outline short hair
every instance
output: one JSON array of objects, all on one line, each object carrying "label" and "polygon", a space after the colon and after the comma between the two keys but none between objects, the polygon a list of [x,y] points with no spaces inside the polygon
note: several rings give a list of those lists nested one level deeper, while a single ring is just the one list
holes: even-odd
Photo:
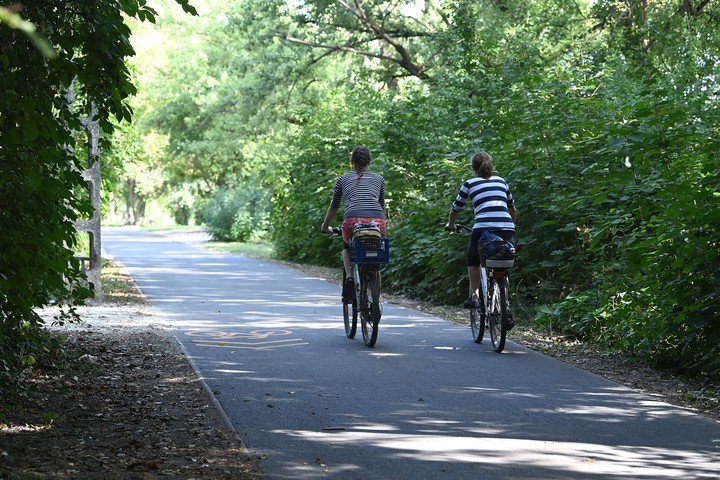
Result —
[{"label": "short hair", "polygon": [[488,178],[492,176],[493,168],[493,160],[490,154],[484,151],[480,151],[473,156],[471,162],[472,168],[476,174],[484,178]]}]

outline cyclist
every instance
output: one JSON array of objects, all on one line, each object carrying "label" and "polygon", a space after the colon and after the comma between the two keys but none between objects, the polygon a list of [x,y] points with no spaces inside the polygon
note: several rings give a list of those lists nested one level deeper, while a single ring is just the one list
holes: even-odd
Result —
[{"label": "cyclist", "polygon": [[357,146],[352,151],[350,158],[350,163],[353,170],[340,176],[336,180],[330,205],[328,209],[321,227],[322,233],[332,233],[330,223],[341,206],[341,198],[345,197],[345,205],[344,220],[342,224],[342,235],[344,242],[342,254],[343,262],[346,273],[346,279],[342,293],[343,299],[348,300],[353,296],[354,283],[349,251],[354,225],[359,222],[365,223],[376,222],[384,238],[386,230],[385,209],[385,182],[383,176],[370,171],[371,155],[369,150],[363,146]]},{"label": "cyclist", "polygon": [[473,202],[475,222],[468,246],[466,263],[469,277],[469,297],[464,303],[464,308],[477,308],[479,304],[479,292],[481,277],[480,269],[481,261],[478,249],[478,242],[482,233],[488,229],[505,240],[516,244],[515,225],[517,214],[514,200],[507,182],[501,177],[493,174],[493,159],[487,152],[481,151],[472,156],[471,166],[476,176],[464,182],[451,208],[446,228],[451,231],[456,231],[455,222],[459,213],[463,208],[469,198]]}]

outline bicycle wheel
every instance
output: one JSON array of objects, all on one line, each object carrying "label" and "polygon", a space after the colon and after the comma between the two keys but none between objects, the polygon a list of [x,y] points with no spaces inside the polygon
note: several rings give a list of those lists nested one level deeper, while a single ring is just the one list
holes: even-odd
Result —
[{"label": "bicycle wheel", "polygon": [[343,302],[343,311],[345,331],[347,337],[351,339],[355,338],[357,327],[357,311],[356,302],[354,299],[350,302]]},{"label": "bicycle wheel", "polygon": [[355,301],[355,295],[353,295],[351,300],[347,302],[343,299],[343,319],[345,322],[345,335],[349,338],[355,338],[355,334],[357,331],[357,301]]},{"label": "bicycle wheel", "polygon": [[377,271],[366,271],[362,276],[360,294],[360,303],[359,307],[361,320],[361,328],[365,345],[369,347],[373,347],[377,341],[379,320],[381,316],[381,308],[379,300],[380,290],[380,273]]},{"label": "bicycle wheel", "polygon": [[488,317],[491,340],[494,350],[499,353],[503,351],[506,340],[507,314],[507,302],[506,304],[507,293],[505,279],[497,279],[493,278],[488,281],[489,299],[489,310]]},{"label": "bicycle wheel", "polygon": [[473,339],[478,344],[482,342],[484,336],[485,326],[485,315],[483,312],[484,309],[481,305],[481,307],[470,309],[470,322]]},{"label": "bicycle wheel", "polygon": [[[358,313],[357,315],[357,303],[354,294],[350,302],[343,301],[343,312],[345,331],[347,338],[353,339],[356,334]],[[343,286],[346,279],[345,271],[343,268]]]}]

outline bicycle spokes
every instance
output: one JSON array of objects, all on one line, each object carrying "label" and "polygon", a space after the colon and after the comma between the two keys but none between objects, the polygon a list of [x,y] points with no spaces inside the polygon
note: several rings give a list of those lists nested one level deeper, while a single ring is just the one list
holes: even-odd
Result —
[{"label": "bicycle spokes", "polygon": [[382,311],[379,300],[380,290],[380,278],[379,271],[369,271],[363,276],[360,297],[360,304],[361,326],[365,344],[369,347],[373,347],[376,343],[378,332],[378,325]]},{"label": "bicycle spokes", "polygon": [[503,278],[492,278],[489,282],[489,299],[488,318],[491,340],[494,350],[499,353],[503,351],[506,342],[507,322],[507,281]]}]

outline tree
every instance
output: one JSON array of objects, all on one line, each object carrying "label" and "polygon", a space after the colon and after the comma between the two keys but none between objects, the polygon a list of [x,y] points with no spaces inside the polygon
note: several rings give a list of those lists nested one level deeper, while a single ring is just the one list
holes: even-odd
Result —
[{"label": "tree", "polygon": [[[34,25],[36,33],[47,39],[57,54],[54,58],[44,57],[32,40],[37,38],[6,26],[9,8],[3,7],[0,28],[0,80],[5,92],[0,99],[0,258],[0,391],[15,387],[23,369],[33,364],[47,341],[43,326],[32,309],[54,303],[69,305],[59,317],[60,321],[74,318],[73,306],[89,294],[83,286],[83,273],[72,249],[76,242],[73,222],[89,214],[89,204],[84,198],[85,183],[79,172],[83,167],[82,120],[97,111],[97,119],[105,135],[104,146],[113,128],[111,119],[130,120],[132,113],[127,103],[127,97],[135,92],[125,61],[133,52],[129,39],[130,32],[123,15],[153,21],[155,13],[144,0],[110,1],[69,0],[61,5],[43,2],[17,3],[15,14]],[[184,0],[178,0],[189,13],[195,10]]]},{"label": "tree", "polygon": [[432,54],[422,48],[428,44],[423,39],[437,32],[435,19],[442,18],[442,12],[436,2],[431,1],[423,2],[422,8],[417,1],[396,2],[380,1],[340,0],[336,2],[321,1],[303,2],[295,15],[296,30],[279,34],[287,41],[315,49],[325,53],[315,54],[314,62],[335,53],[346,53],[378,61],[386,69],[384,74],[388,80],[400,76],[409,75],[422,79],[428,78],[428,67],[424,62],[431,62]]},{"label": "tree", "polygon": [[385,270],[384,285],[397,291],[442,302],[462,301],[466,288],[462,272],[464,241],[448,237],[441,227],[458,186],[471,174],[467,163],[470,153],[482,148],[494,154],[497,171],[510,181],[520,209],[521,257],[512,275],[516,304],[564,333],[606,343],[663,364],[710,376],[719,372],[720,314],[717,244],[718,134],[717,81],[718,5],[702,0],[648,1],[456,0],[437,2],[236,0],[215,11],[220,20],[203,25],[195,57],[203,59],[188,67],[179,52],[174,63],[185,68],[176,83],[168,70],[142,124],[169,136],[171,145],[165,157],[178,182],[203,181],[220,225],[247,225],[248,215],[233,216],[258,184],[273,191],[272,227],[277,250],[283,258],[334,265],[336,245],[314,233],[326,210],[333,179],[344,170],[352,146],[365,143],[374,154],[373,168],[385,175],[389,197],[393,260]]},{"label": "tree", "polygon": [[[462,249],[452,249],[432,221],[442,222],[452,185],[463,179],[464,153],[483,147],[496,155],[498,169],[510,180],[520,204],[521,260],[513,275],[529,305],[542,305],[540,319],[569,334],[618,346],[660,364],[711,377],[719,372],[718,283],[718,248],[713,233],[718,227],[715,189],[718,185],[717,134],[717,9],[707,2],[597,2],[590,4],[547,1],[476,2],[460,0],[444,4],[451,27],[426,39],[442,53],[443,63],[434,66],[432,82],[405,83],[396,95],[383,96],[354,84],[350,90],[363,93],[341,105],[320,110],[304,124],[294,147],[296,162],[286,168],[296,176],[280,193],[275,227],[291,234],[277,239],[280,253],[309,261],[327,262],[328,245],[318,240],[303,243],[301,233],[312,228],[324,202],[316,197],[328,187],[316,177],[326,169],[325,183],[330,181],[342,142],[368,142],[387,178],[388,190],[403,199],[392,212],[393,261],[386,271],[385,284],[413,294],[445,301],[459,296],[464,285],[447,281],[456,278]],[[608,4],[631,9],[603,24],[597,23]],[[344,120],[365,113],[372,102],[372,114],[364,124]],[[301,204],[303,216],[292,209]]]},{"label": "tree", "polygon": [[160,159],[167,142],[166,138],[159,135],[140,135],[135,123],[118,125],[113,133],[111,144],[105,153],[103,165],[105,174],[103,180],[105,187],[103,191],[105,205],[113,210],[110,212],[114,218],[122,217],[123,223],[130,225],[141,225],[145,217],[145,210],[148,200],[161,196],[165,191],[165,178]]}]

